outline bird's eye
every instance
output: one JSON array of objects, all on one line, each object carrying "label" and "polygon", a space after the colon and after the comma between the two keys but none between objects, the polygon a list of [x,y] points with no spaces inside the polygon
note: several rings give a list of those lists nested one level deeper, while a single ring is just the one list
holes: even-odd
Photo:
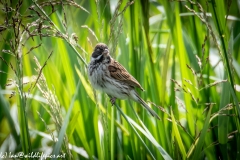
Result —
[{"label": "bird's eye", "polygon": [[93,52],[92,56],[93,58],[97,58],[98,56],[102,54],[102,50],[99,48],[98,48]]}]

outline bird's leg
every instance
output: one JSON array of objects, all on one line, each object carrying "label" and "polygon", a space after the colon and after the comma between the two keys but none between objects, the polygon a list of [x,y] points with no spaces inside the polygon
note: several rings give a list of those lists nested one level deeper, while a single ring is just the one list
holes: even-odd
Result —
[{"label": "bird's leg", "polygon": [[116,97],[111,97],[110,100],[111,104],[114,105],[116,100]]}]

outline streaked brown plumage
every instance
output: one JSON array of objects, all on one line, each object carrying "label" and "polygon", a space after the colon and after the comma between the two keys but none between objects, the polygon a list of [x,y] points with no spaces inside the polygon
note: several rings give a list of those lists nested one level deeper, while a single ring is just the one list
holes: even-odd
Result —
[{"label": "streaked brown plumage", "polygon": [[116,79],[124,82],[134,87],[138,87],[139,88],[143,91],[143,88],[142,87],[136,79],[128,73],[128,72],[121,64],[116,61],[112,59],[112,60],[108,67],[109,71],[111,76]]},{"label": "streaked brown plumage", "polygon": [[111,104],[115,103],[116,98],[121,99],[125,99],[129,98],[133,100],[142,104],[149,112],[153,116],[159,119],[161,119],[159,117],[136,92],[135,89],[137,87],[143,90],[142,86],[139,83],[121,64],[116,61],[109,55],[109,51],[107,45],[103,44],[104,43],[101,43],[97,44],[92,54],[90,64],[89,62],[88,69],[88,75],[91,83],[94,88],[102,91],[109,95],[111,98]]}]

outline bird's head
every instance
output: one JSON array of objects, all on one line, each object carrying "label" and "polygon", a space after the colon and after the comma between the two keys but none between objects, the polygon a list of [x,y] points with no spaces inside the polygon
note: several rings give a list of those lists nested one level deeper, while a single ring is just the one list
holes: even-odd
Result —
[{"label": "bird's head", "polygon": [[98,43],[95,47],[91,57],[91,61],[102,62],[104,60],[109,57],[109,50],[106,44],[102,43]]}]

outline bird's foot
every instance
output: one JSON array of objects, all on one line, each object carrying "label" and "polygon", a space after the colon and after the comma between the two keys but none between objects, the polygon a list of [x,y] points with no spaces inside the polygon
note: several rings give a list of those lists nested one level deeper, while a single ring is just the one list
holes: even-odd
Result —
[{"label": "bird's foot", "polygon": [[114,105],[115,104],[116,98],[114,97],[113,96],[110,100],[111,104]]}]

